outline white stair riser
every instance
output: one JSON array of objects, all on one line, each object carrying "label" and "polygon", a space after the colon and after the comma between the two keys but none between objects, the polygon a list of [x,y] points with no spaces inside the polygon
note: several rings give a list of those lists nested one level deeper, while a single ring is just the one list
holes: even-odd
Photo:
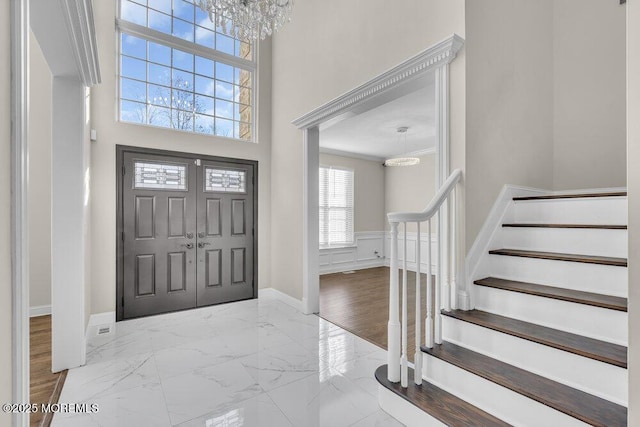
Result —
[{"label": "white stair riser", "polygon": [[445,340],[504,362],[518,367],[591,394],[614,402],[626,406],[628,399],[627,370],[622,368],[549,347],[466,322],[444,316],[443,325],[443,335]]},{"label": "white stair riser", "polygon": [[623,297],[627,298],[628,276],[627,268],[622,267],[561,261],[497,255],[489,255],[488,258],[490,274],[495,277],[534,283],[545,285]]},{"label": "white stair riser", "polygon": [[626,312],[619,311],[532,295],[481,286],[475,286],[475,308],[496,314],[593,338],[626,346],[628,341],[628,317]]},{"label": "white stair riser", "polygon": [[602,198],[564,199],[546,200],[518,201],[514,202],[514,222],[535,223],[558,223],[627,225],[627,199],[623,197],[604,197]]},{"label": "white stair riser", "polygon": [[459,397],[514,426],[528,426],[535,427],[542,426],[583,427],[587,424],[549,407],[450,364],[426,354],[425,367],[426,378],[437,386]]},{"label": "white stair riser", "polygon": [[408,427],[447,427],[441,422],[411,403],[379,384],[378,387],[378,401],[381,408],[387,413]]},{"label": "white stair riser", "polygon": [[504,227],[499,231],[498,239],[493,246],[498,250],[498,245],[502,248],[519,249],[576,254],[627,258],[628,251],[627,230],[599,229],[574,229],[540,228]]}]

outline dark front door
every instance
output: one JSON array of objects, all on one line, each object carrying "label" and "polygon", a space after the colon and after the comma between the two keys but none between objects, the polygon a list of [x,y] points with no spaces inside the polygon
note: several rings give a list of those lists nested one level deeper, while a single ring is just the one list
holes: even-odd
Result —
[{"label": "dark front door", "polygon": [[254,240],[253,171],[250,166],[203,160],[198,177],[198,187],[204,191],[198,193],[197,213],[198,241],[197,301],[199,306],[250,298],[253,296],[253,258]]},{"label": "dark front door", "polygon": [[118,248],[120,282],[118,286],[119,302],[118,319],[138,317],[255,297],[255,162],[154,153],[150,151],[128,151],[118,148],[123,173],[119,188],[121,241]]}]

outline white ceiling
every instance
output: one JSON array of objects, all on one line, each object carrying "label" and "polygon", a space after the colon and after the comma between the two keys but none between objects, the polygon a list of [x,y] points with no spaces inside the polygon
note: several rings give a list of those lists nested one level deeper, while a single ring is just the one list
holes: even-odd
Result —
[{"label": "white ceiling", "polygon": [[[320,125],[320,145],[321,151],[338,154],[344,153],[360,157],[382,160],[395,156],[407,153],[422,153],[435,147],[435,99],[434,85],[432,80],[426,87],[369,110],[356,115],[347,115],[345,119],[327,127]],[[397,127],[408,126],[406,150],[405,151],[404,137],[398,138]]]}]

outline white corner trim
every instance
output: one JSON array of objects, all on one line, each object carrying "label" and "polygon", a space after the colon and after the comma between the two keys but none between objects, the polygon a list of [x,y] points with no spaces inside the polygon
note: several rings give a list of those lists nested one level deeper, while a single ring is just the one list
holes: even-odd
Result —
[{"label": "white corner trim", "polygon": [[30,307],[30,312],[29,317],[36,317],[40,316],[49,315],[51,314],[51,305],[43,305],[39,306],[34,306]]},{"label": "white corner trim", "polygon": [[91,0],[60,0],[71,44],[73,50],[81,80],[85,86],[90,87],[101,82],[100,70],[98,56],[95,27]]},{"label": "white corner trim", "polygon": [[454,60],[465,41],[460,36],[454,34],[444,40],[435,44],[422,52],[364,84],[340,96],[293,121],[292,124],[301,129],[317,126],[321,123],[326,121],[339,114],[343,111],[374,97],[387,90],[414,79],[423,75],[435,68],[449,63]]},{"label": "white corner trim", "polygon": [[297,299],[291,296],[276,289],[272,288],[261,288],[258,292],[259,298],[270,298],[278,300],[296,309],[301,312],[304,312],[304,306],[303,301]]},{"label": "white corner trim", "polygon": [[320,153],[325,154],[357,159],[378,162],[384,162],[384,158],[371,155],[356,153],[349,152],[328,148],[320,147],[319,149]]}]

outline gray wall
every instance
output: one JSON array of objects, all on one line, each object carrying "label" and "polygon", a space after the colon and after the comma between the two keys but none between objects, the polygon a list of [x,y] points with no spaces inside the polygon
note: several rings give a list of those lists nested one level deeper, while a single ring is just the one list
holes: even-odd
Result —
[{"label": "gray wall", "polygon": [[[420,164],[409,167],[385,167],[385,212],[416,212],[424,210],[435,194],[436,190],[436,167],[435,154],[420,156]],[[418,229],[415,224],[408,224],[407,231],[414,231]],[[385,217],[385,229],[389,230],[389,225]],[[422,232],[427,231],[423,226]]]},{"label": "gray wall", "polygon": [[466,10],[466,60],[467,122],[465,191],[466,195],[466,247],[470,248],[497,196],[504,184],[526,185],[541,188],[553,188],[553,144],[552,121],[553,80],[551,71],[553,20],[550,0],[529,1],[521,0],[488,0],[480,2],[468,0]]},{"label": "gray wall", "polygon": [[271,46],[269,40],[259,45],[258,96],[259,119],[257,144],[146,126],[117,122],[116,117],[117,72],[116,67],[118,59],[114,21],[116,10],[116,0],[103,0],[93,3],[102,78],[102,83],[91,90],[91,128],[96,129],[98,140],[92,144],[91,163],[91,242],[91,291],[92,313],[115,311],[116,219],[115,211],[116,189],[115,145],[119,144],[253,160],[259,161],[259,236],[258,251],[259,255],[258,278],[260,287],[269,287],[270,254],[271,172],[270,164],[271,150]]},{"label": "gray wall", "polygon": [[[302,298],[303,186],[303,134],[291,125],[291,121],[398,64],[455,32],[464,37],[464,0],[401,0],[393,2],[393,13],[389,13],[389,3],[381,0],[358,0],[346,2],[339,0],[308,0],[296,2],[291,21],[276,34],[273,41],[272,165],[271,282],[273,287],[297,299]],[[452,137],[456,148],[453,153],[454,162],[463,157],[464,121],[464,53],[460,53],[451,69],[452,91],[451,95]]]},{"label": "gray wall", "polygon": [[597,0],[541,0],[534,2],[523,0],[485,0],[481,2],[466,0],[466,74],[467,90],[466,154],[466,248],[470,248],[503,184],[520,185],[553,190],[626,186],[625,73],[625,7],[616,3]]},{"label": "gray wall", "polygon": [[51,156],[52,134],[52,76],[35,36],[31,32],[30,39],[30,117],[28,140],[29,160],[29,186],[28,205],[29,227],[29,281],[30,307],[47,306],[51,304]]},{"label": "gray wall", "polygon": [[345,167],[354,170],[354,232],[377,231],[384,230],[385,194],[385,169],[380,161],[373,161],[320,153],[320,166],[330,166]]},{"label": "gray wall", "polygon": [[598,0],[560,0],[553,2],[554,14],[553,36],[554,46],[553,68],[554,90],[553,108],[554,116],[553,130],[554,138],[554,189],[569,189],[626,186],[626,132],[625,7],[614,2]]}]

